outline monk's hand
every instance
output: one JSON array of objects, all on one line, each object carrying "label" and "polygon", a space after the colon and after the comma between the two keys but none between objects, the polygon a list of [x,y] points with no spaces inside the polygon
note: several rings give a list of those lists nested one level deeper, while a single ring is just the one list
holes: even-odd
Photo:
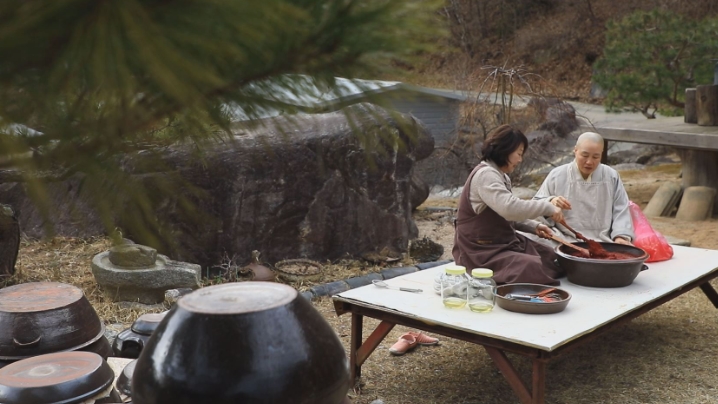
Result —
[{"label": "monk's hand", "polygon": [[633,245],[630,241],[625,238],[619,236],[614,238],[614,242],[619,244],[628,245]]},{"label": "monk's hand", "polygon": [[542,238],[549,239],[551,238],[552,233],[551,229],[547,226],[543,224],[539,224],[536,228],[536,235],[537,235]]},{"label": "monk's hand", "polygon": [[549,201],[555,206],[561,208],[559,209],[569,210],[571,209],[571,205],[569,201],[563,196],[559,196],[554,198]]},{"label": "monk's hand", "polygon": [[551,216],[551,218],[555,221],[553,222],[559,223],[564,221],[564,216],[562,212],[562,209],[558,207],[555,207],[554,213]]}]

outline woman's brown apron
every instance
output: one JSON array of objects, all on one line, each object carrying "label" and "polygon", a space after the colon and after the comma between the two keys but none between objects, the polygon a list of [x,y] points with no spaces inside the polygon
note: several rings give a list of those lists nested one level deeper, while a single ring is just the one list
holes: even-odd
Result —
[{"label": "woman's brown apron", "polygon": [[[476,166],[467,179],[460,197],[455,228],[455,235],[452,253],[456,263],[466,267],[469,273],[471,269],[480,267],[492,269],[496,283],[534,283],[552,285],[560,284],[556,279],[564,275],[563,271],[555,264],[556,254],[551,248],[531,240],[516,232],[513,223],[508,221],[487,206],[478,216],[473,210],[469,197],[472,178],[480,168],[488,166],[484,161]],[[510,183],[505,182],[506,187],[510,190]]]}]

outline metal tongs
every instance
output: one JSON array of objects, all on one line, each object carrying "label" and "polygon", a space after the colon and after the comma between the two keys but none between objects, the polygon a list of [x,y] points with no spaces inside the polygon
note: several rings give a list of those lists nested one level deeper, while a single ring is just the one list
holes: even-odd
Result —
[{"label": "metal tongs", "polygon": [[376,286],[380,288],[393,289],[409,292],[416,293],[422,293],[423,291],[422,289],[418,289],[399,287],[393,287],[381,280],[372,280],[372,283]]},{"label": "metal tongs", "polygon": [[520,294],[510,293],[504,296],[505,298],[510,299],[522,301],[541,303],[546,303],[560,301],[561,299],[560,294],[556,293],[556,288],[549,288],[540,292],[531,294]]}]

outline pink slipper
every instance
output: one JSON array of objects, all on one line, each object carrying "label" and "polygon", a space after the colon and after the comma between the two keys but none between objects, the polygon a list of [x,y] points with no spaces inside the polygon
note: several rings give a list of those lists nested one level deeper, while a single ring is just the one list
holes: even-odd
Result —
[{"label": "pink slipper", "polygon": [[416,347],[418,344],[417,338],[409,333],[405,333],[400,337],[396,343],[389,348],[390,353],[397,356],[402,355]]},{"label": "pink slipper", "polygon": [[412,336],[416,339],[417,343],[421,345],[436,345],[440,342],[437,338],[431,337],[420,332],[408,332],[407,334],[411,335]]}]

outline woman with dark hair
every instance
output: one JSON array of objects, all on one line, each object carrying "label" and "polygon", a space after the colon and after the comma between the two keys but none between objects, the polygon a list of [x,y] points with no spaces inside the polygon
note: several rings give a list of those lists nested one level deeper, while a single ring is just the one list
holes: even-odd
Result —
[{"label": "woman with dark hair", "polygon": [[473,268],[482,267],[492,269],[497,284],[522,282],[554,285],[559,283],[556,279],[564,275],[555,263],[556,253],[549,247],[533,241],[520,234],[516,230],[537,234],[541,237],[550,237],[551,231],[547,226],[529,218],[549,216],[557,222],[563,218],[562,210],[545,200],[523,200],[514,196],[511,191],[511,183],[508,175],[521,163],[523,154],[528,147],[528,140],[521,131],[508,125],[502,125],[492,131],[482,147],[482,159],[468,177],[459,200],[455,232],[455,239],[452,253],[456,263],[466,267],[469,273]]}]

